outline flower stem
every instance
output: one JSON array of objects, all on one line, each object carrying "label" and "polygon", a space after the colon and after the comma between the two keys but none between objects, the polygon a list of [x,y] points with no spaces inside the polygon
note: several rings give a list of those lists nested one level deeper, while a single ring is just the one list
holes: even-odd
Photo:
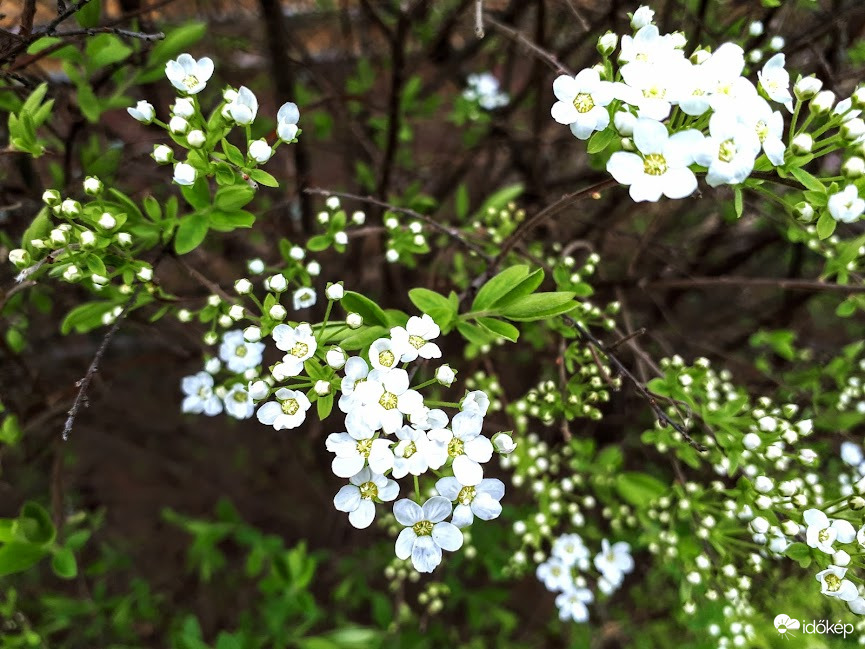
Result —
[{"label": "flower stem", "polygon": [[421,497],[419,483],[419,478],[416,474],[414,477],[414,485],[416,501],[417,501],[419,505],[421,502]]}]

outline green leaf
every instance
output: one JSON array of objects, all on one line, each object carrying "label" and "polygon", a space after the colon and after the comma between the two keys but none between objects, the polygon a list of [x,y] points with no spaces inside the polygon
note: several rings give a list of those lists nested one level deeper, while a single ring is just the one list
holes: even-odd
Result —
[{"label": "green leaf", "polygon": [[61,324],[61,332],[65,335],[74,329],[78,333],[84,333],[102,325],[102,316],[116,306],[115,302],[105,301],[99,301],[97,302],[87,302],[77,306],[68,313]]},{"label": "green leaf", "polygon": [[29,501],[22,506],[18,521],[19,527],[23,537],[22,539],[32,544],[39,545],[47,545],[53,542],[55,538],[55,530],[50,516],[47,510],[36,502]]},{"label": "green leaf", "polygon": [[568,292],[542,292],[523,297],[503,308],[501,314],[508,319],[518,321],[534,321],[566,313],[578,305],[574,300],[574,293]]},{"label": "green leaf", "polygon": [[316,235],[312,237],[307,241],[306,246],[307,249],[312,252],[318,252],[327,249],[330,245],[332,241],[332,237],[329,235],[323,234],[321,235]]},{"label": "green leaf", "polygon": [[198,247],[205,238],[209,228],[209,220],[206,214],[195,212],[181,219],[175,235],[175,251],[179,254],[185,254]]},{"label": "green leaf", "polygon": [[368,346],[377,339],[388,335],[389,329],[383,326],[372,326],[370,327],[365,327],[351,333],[340,341],[340,346],[347,351],[353,351],[360,350]]},{"label": "green leaf", "polygon": [[22,248],[33,254],[37,250],[29,243],[34,239],[43,239],[48,236],[52,228],[52,224],[47,207],[43,207],[35,216],[27,228],[22,236]]},{"label": "green leaf", "polygon": [[378,325],[382,327],[389,327],[389,322],[387,316],[383,310],[374,302],[368,298],[358,293],[351,291],[347,291],[341,301],[341,306],[348,312],[355,312],[360,314],[364,320],[364,324],[371,325]]},{"label": "green leaf", "polygon": [[316,402],[318,417],[322,421],[328,417],[332,410],[334,401],[333,392],[329,394],[318,398]]},{"label": "green leaf", "polygon": [[640,472],[625,472],[617,475],[615,483],[618,494],[626,501],[637,508],[644,508],[668,490],[668,486],[653,476]]},{"label": "green leaf", "polygon": [[608,147],[613,140],[619,136],[616,130],[609,125],[606,129],[594,133],[589,139],[587,145],[587,152],[590,154],[594,154],[599,153]]},{"label": "green leaf", "polygon": [[240,209],[249,203],[255,197],[255,191],[247,184],[224,187],[220,188],[217,192],[214,201],[215,206],[219,209],[227,211],[232,211]]},{"label": "green leaf", "polygon": [[49,552],[46,548],[26,543],[13,542],[3,545],[0,549],[0,577],[15,573],[24,571],[34,565]]},{"label": "green leaf", "polygon": [[495,337],[480,327],[466,322],[461,322],[457,324],[457,331],[469,342],[476,345],[485,345],[491,343]]},{"label": "green leaf", "polygon": [[808,567],[812,560],[810,547],[803,542],[796,542],[787,547],[784,553],[786,556],[795,561],[799,562],[800,566],[804,568]]},{"label": "green leaf", "polygon": [[85,49],[87,66],[90,71],[122,61],[132,54],[133,50],[116,36],[112,34],[105,33],[97,35],[87,39]]},{"label": "green leaf", "polygon": [[519,330],[514,326],[509,323],[489,317],[478,318],[477,322],[482,328],[498,336],[506,339],[512,342],[516,342],[519,336]]},{"label": "green leaf", "polygon": [[243,154],[240,149],[223,138],[221,141],[222,150],[226,155],[227,159],[238,167],[243,167],[246,161]]},{"label": "green leaf", "polygon": [[122,206],[125,213],[131,216],[135,216],[138,220],[143,220],[143,215],[138,207],[128,196],[116,189],[110,187],[109,192],[118,202]]},{"label": "green leaf", "polygon": [[466,186],[463,182],[457,189],[455,196],[455,212],[457,217],[461,220],[465,220],[469,214],[469,207],[470,201],[468,191]]},{"label": "green leaf", "polygon": [[75,18],[79,25],[84,28],[90,28],[95,27],[99,24],[101,15],[101,0],[91,0],[90,2],[78,10],[75,14]]},{"label": "green leaf", "polygon": [[229,212],[225,212],[220,210],[216,210],[210,213],[211,223],[211,227],[216,230],[228,232],[238,228],[249,228],[255,223],[255,215],[250,212],[243,210],[238,210]]},{"label": "green leaf", "polygon": [[819,218],[816,225],[816,229],[818,236],[821,240],[828,238],[834,233],[837,223],[830,213],[828,211],[824,211]]},{"label": "green leaf", "polygon": [[57,576],[66,579],[71,579],[77,576],[78,572],[78,566],[73,552],[67,548],[61,548],[53,555],[51,563],[52,569]]},{"label": "green leaf", "polygon": [[471,311],[484,311],[488,310],[529,275],[529,267],[525,265],[515,265],[504,270],[485,283],[478,292],[472,304]]},{"label": "green leaf", "polygon": [[165,38],[157,43],[150,52],[147,66],[157,68],[160,76],[164,74],[164,65],[168,60],[185,51],[192,45],[201,39],[206,33],[208,25],[204,22],[190,22],[168,31]]},{"label": "green leaf", "polygon": [[211,200],[209,187],[206,178],[199,176],[192,186],[181,186],[181,192],[185,199],[194,209],[199,210],[205,209],[211,205]]},{"label": "green leaf", "polygon": [[524,188],[520,183],[502,188],[487,198],[487,199],[477,211],[478,214],[485,215],[489,209],[498,211],[505,207],[508,203],[514,200],[522,194]]},{"label": "green leaf", "polygon": [[55,45],[63,42],[62,38],[46,36],[38,39],[27,48],[27,54],[35,54]]},{"label": "green leaf", "polygon": [[741,188],[737,186],[734,189],[734,203],[735,211],[737,218],[741,218],[743,214],[743,193]]},{"label": "green leaf", "polygon": [[448,298],[434,291],[423,288],[416,288],[409,291],[409,298],[414,305],[422,312],[429,315],[442,329],[446,328],[457,316],[452,304]]},{"label": "green leaf", "polygon": [[278,181],[269,173],[261,169],[254,169],[249,172],[250,178],[260,184],[269,187],[275,188],[279,187]]},{"label": "green leaf", "polygon": [[793,167],[788,170],[806,189],[822,193],[826,192],[824,184],[817,178],[800,167]]}]

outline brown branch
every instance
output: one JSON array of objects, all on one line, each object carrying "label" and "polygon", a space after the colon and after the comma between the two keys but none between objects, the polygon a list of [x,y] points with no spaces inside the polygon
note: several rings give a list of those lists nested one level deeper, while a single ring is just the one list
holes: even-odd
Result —
[{"label": "brown branch", "polygon": [[314,187],[304,189],[306,193],[323,196],[335,196],[372,204],[390,211],[401,213],[422,221],[441,233],[445,234],[473,252],[489,263],[493,261],[492,257],[488,255],[478,246],[467,239],[459,229],[441,223],[429,216],[422,214],[411,209],[397,206],[370,196],[364,196]]},{"label": "brown branch", "polygon": [[700,277],[647,280],[639,281],[638,286],[643,289],[668,289],[727,286],[738,287],[765,287],[800,291],[833,292],[845,294],[854,294],[865,293],[865,285],[852,285],[836,284],[819,280],[745,277],[741,276],[725,276],[723,277]]},{"label": "brown branch", "polygon": [[36,10],[36,0],[25,0],[24,7],[21,15],[20,30],[20,35],[24,37],[29,37],[30,33],[31,33]]},{"label": "brown branch", "polygon": [[475,0],[475,34],[478,39],[483,39],[485,35],[484,22],[484,15],[483,0]]},{"label": "brown branch", "polygon": [[559,74],[565,74],[573,76],[573,74],[567,67],[562,64],[554,54],[545,50],[527,38],[517,30],[496,20],[489,16],[486,16],[486,22],[492,25],[497,29],[524,46],[539,58],[543,60]]},{"label": "brown branch", "polygon": [[72,406],[69,411],[61,436],[63,441],[67,441],[79,411],[86,404],[86,394],[93,377],[98,370],[101,360],[113,337],[119,329],[122,322],[137,299],[143,285],[142,283],[138,283],[112,326],[105,335],[84,377],[76,384],[79,389]]},{"label": "brown branch", "polygon": [[80,0],[73,5],[69,7],[59,3],[58,6],[59,11],[57,16],[44,27],[36,32],[32,32],[27,38],[23,39],[6,53],[0,61],[1,64],[14,60],[21,52],[26,50],[29,45],[44,36],[54,35],[58,26],[90,2],[90,0]]},{"label": "brown branch", "polygon": [[154,41],[163,40],[165,36],[164,32],[146,33],[127,30],[109,26],[88,28],[58,32],[53,36],[64,38],[83,36],[90,36],[103,33],[109,33],[124,37],[137,39],[147,41]]}]

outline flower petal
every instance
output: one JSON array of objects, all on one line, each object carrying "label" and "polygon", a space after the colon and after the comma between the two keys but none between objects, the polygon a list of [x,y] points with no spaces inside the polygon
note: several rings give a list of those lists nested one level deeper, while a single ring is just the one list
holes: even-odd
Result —
[{"label": "flower petal", "polygon": [[405,527],[400,533],[397,538],[395,546],[395,551],[398,558],[403,560],[407,559],[411,556],[413,547],[417,538],[416,534],[411,527]]},{"label": "flower petal", "polygon": [[471,504],[471,510],[479,519],[487,521],[496,518],[501,514],[502,508],[500,503],[487,493],[480,493],[476,495]]},{"label": "flower petal", "polygon": [[422,520],[427,520],[436,523],[444,520],[447,516],[451,514],[452,508],[452,502],[446,498],[439,496],[434,496],[426,501],[423,506],[422,511],[423,516]]},{"label": "flower petal", "polygon": [[436,485],[436,489],[440,495],[452,501],[456,500],[462,487],[458,480],[452,477],[445,477],[437,481]]},{"label": "flower petal", "polygon": [[358,529],[364,529],[370,526],[375,516],[375,504],[370,500],[363,499],[355,510],[349,513],[349,521],[351,525]]},{"label": "flower petal", "polygon": [[642,159],[634,153],[618,151],[613,153],[608,161],[606,169],[618,183],[625,185],[631,185],[644,175],[644,164]]},{"label": "flower petal", "polygon": [[442,555],[442,550],[435,542],[431,536],[418,537],[413,546],[411,556],[413,565],[418,572],[425,573],[430,573],[441,563]]},{"label": "flower petal", "polygon": [[353,485],[344,485],[335,496],[333,502],[336,509],[343,512],[353,512],[360,504],[361,498],[359,489]]},{"label": "flower petal", "polygon": [[424,519],[424,513],[420,505],[409,499],[403,499],[394,504],[393,512],[396,519],[401,525],[410,526]]},{"label": "flower petal", "polygon": [[441,522],[433,526],[432,537],[436,544],[445,550],[450,551],[456,551],[463,545],[463,536],[459,529],[451,523],[445,522]]}]

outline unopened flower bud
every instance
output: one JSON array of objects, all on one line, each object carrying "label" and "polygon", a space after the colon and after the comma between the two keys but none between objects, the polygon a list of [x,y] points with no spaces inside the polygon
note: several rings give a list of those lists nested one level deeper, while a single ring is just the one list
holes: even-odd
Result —
[{"label": "unopened flower bud", "polygon": [[844,176],[850,179],[855,179],[865,175],[865,159],[855,156],[848,159],[842,166],[842,172]]},{"label": "unopened flower bud", "polygon": [[330,382],[323,380],[318,380],[314,386],[314,390],[317,395],[321,397],[328,395],[331,391],[331,386]]},{"label": "unopened flower bud", "polygon": [[118,224],[114,216],[107,212],[104,212],[100,217],[98,221],[98,225],[105,230],[111,230]]},{"label": "unopened flower bud", "polygon": [[14,249],[9,252],[8,258],[10,262],[19,268],[28,267],[32,262],[29,252],[23,249]]},{"label": "unopened flower bud", "polygon": [[498,433],[493,437],[492,441],[495,451],[503,455],[511,454],[516,448],[516,444],[508,433]]},{"label": "unopened flower bud", "polygon": [[252,285],[250,281],[246,278],[243,278],[236,280],[234,286],[237,293],[242,295],[247,294],[252,290]]},{"label": "unopened flower bud", "polygon": [[228,314],[231,319],[236,321],[242,319],[244,316],[244,307],[238,304],[234,304],[229,309]]},{"label": "unopened flower bud", "polygon": [[347,326],[351,329],[356,329],[360,328],[363,324],[363,317],[358,313],[353,312],[348,314],[346,318],[346,322]]},{"label": "unopened flower bud", "polygon": [[261,329],[257,326],[248,326],[243,331],[244,339],[249,342],[258,342],[261,338]]},{"label": "unopened flower bud", "polygon": [[811,135],[807,133],[800,133],[793,138],[791,145],[792,150],[797,154],[805,154],[810,153],[813,147],[813,139]]},{"label": "unopened flower bud", "polygon": [[285,291],[287,287],[287,282],[286,277],[280,274],[269,277],[266,281],[266,286],[268,290],[278,293]]},{"label": "unopened flower bud", "polygon": [[199,148],[203,146],[206,142],[206,137],[204,133],[199,129],[194,129],[188,133],[186,137],[188,145],[193,148]]},{"label": "unopened flower bud", "polygon": [[281,320],[285,318],[287,314],[286,308],[279,304],[276,304],[271,307],[268,312],[270,317],[276,320]]},{"label": "unopened flower bud", "polygon": [[615,33],[608,31],[598,39],[597,48],[598,52],[603,56],[608,56],[616,49],[618,42],[618,37]]},{"label": "unopened flower bud", "polygon": [[817,115],[829,112],[832,108],[835,102],[835,95],[832,91],[824,90],[816,94],[809,104],[809,110]]},{"label": "unopened flower bud", "polygon": [[176,135],[180,135],[186,133],[189,129],[189,122],[185,118],[178,116],[173,116],[170,121],[168,125],[170,132]]},{"label": "unopened flower bud", "polygon": [[92,231],[88,230],[83,230],[78,235],[81,246],[85,248],[89,248],[95,245],[96,241],[95,235]]},{"label": "unopened flower bud", "polygon": [[850,141],[855,141],[865,135],[865,121],[857,117],[844,122],[841,127],[840,132],[843,138]]},{"label": "unopened flower bud", "polygon": [[334,347],[326,352],[326,363],[333,369],[338,370],[344,367],[347,359],[344,351],[339,347]]},{"label": "unopened flower bud", "polygon": [[43,192],[42,199],[45,204],[49,206],[54,206],[60,203],[61,197],[60,192],[55,189],[50,189]]},{"label": "unopened flower bud", "polygon": [[251,383],[248,387],[248,392],[251,398],[255,401],[259,401],[267,397],[269,393],[269,386],[264,380],[258,380]]},{"label": "unopened flower bud", "polygon": [[344,295],[344,289],[341,283],[334,284],[330,284],[326,289],[325,294],[327,299],[336,301],[341,300]]},{"label": "unopened flower bud", "polygon": [[68,217],[74,217],[80,214],[81,206],[77,201],[71,199],[67,199],[62,202],[60,209],[63,214]]},{"label": "unopened flower bud", "polygon": [[823,83],[822,81],[814,76],[807,76],[799,79],[794,86],[794,93],[797,98],[804,101],[811,99],[822,89]]},{"label": "unopened flower bud", "polygon": [[806,223],[813,221],[815,213],[813,206],[805,202],[799,202],[794,209],[797,219]]},{"label": "unopened flower bud", "polygon": [[93,176],[89,176],[84,179],[83,186],[84,192],[89,195],[95,196],[101,193],[103,188],[103,184],[99,178]]},{"label": "unopened flower bud", "polygon": [[168,164],[172,162],[173,158],[173,150],[169,147],[165,145],[155,145],[152,156],[155,161],[160,164]]}]

